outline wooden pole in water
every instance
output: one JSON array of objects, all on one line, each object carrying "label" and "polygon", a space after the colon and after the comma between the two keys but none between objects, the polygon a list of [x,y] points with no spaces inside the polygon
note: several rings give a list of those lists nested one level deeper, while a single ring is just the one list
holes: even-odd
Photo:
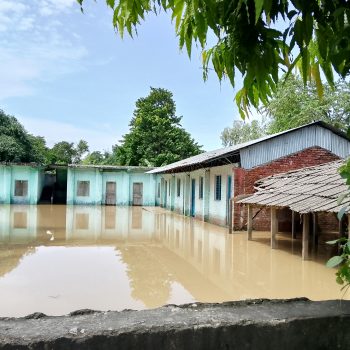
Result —
[{"label": "wooden pole in water", "polygon": [[278,225],[277,210],[275,207],[271,207],[271,248],[274,249],[276,248],[276,236],[278,232]]},{"label": "wooden pole in water", "polygon": [[292,239],[296,239],[295,224],[295,213],[296,212],[292,211]]},{"label": "wooden pole in water", "polygon": [[307,214],[303,214],[303,223],[302,242],[302,259],[304,260],[308,260],[309,258],[309,244],[310,224],[310,215],[308,212]]},{"label": "wooden pole in water", "polygon": [[312,227],[312,247],[313,251],[315,251],[317,250],[318,238],[318,230],[317,232],[318,218],[317,213],[312,213],[312,220],[313,218]]},{"label": "wooden pole in water", "polygon": [[248,205],[248,213],[247,230],[247,236],[248,240],[252,240],[253,221],[253,210],[252,205]]},{"label": "wooden pole in water", "polygon": [[234,202],[233,198],[230,198],[228,202],[229,204],[229,211],[228,209],[229,216],[228,220],[229,224],[229,233],[232,234],[233,232],[233,210]]}]

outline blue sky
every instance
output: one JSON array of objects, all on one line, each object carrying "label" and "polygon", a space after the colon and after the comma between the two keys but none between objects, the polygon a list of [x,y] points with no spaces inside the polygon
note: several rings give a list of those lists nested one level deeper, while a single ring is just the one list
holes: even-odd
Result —
[{"label": "blue sky", "polygon": [[92,150],[110,149],[128,130],[128,126],[137,98],[148,95],[150,86],[166,88],[173,92],[178,114],[183,116],[182,124],[192,135],[207,150],[221,147],[220,134],[224,127],[229,126],[238,115],[234,100],[235,92],[228,82],[220,83],[213,72],[206,83],[202,78],[200,49],[194,50],[190,61],[186,52],[180,52],[174,30],[169,15],[151,16],[139,27],[138,36],[132,39],[127,36],[122,40],[114,31],[112,24],[112,13],[103,0],[85,0],[84,15],[75,0],[0,0],[0,108],[9,114],[15,115],[31,133],[46,137],[49,146],[61,140],[74,141],[81,139],[87,140]]}]

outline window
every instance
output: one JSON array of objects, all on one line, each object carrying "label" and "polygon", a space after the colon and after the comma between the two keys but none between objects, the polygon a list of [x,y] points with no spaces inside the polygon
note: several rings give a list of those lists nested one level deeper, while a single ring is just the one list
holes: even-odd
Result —
[{"label": "window", "polygon": [[214,194],[215,196],[215,200],[221,200],[221,175],[216,175],[215,178],[215,190]]},{"label": "window", "polygon": [[160,186],[161,186],[159,182],[158,184],[157,197],[160,198]]},{"label": "window", "polygon": [[199,180],[199,199],[203,199],[203,189],[204,185],[203,184],[204,180],[203,177],[200,177]]},{"label": "window", "polygon": [[181,179],[177,179],[177,197],[180,197],[181,191]]},{"label": "window", "polygon": [[14,195],[20,197],[26,197],[28,193],[28,181],[26,180],[16,180],[15,183],[15,191]]},{"label": "window", "polygon": [[91,181],[77,181],[77,196],[86,197],[84,196],[89,196],[90,182]]}]

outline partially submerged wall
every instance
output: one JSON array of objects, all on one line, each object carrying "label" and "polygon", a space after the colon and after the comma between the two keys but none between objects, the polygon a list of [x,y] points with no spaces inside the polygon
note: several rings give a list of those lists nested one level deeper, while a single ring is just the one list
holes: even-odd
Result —
[{"label": "partially submerged wall", "polygon": [[169,305],[158,309],[139,311],[105,312],[95,312],[88,310],[73,313],[69,316],[47,317],[40,314],[34,314],[26,318],[13,319],[0,319],[0,349],[151,349],[214,349],[257,349],[262,350],[287,349],[350,349],[350,301],[335,301],[312,302],[302,299],[276,301],[259,300],[236,302],[229,302],[221,304],[189,304],[181,306]]},{"label": "partially submerged wall", "polygon": [[[266,177],[277,174],[312,166],[318,165],[339,159],[340,158],[327,150],[316,146],[293,154],[280,158],[268,163],[250,169],[238,168],[234,168],[234,197],[251,194],[254,193],[254,183],[259,180]],[[262,231],[270,230],[270,211],[268,208],[260,211],[259,209],[254,209],[253,229]],[[247,219],[247,211],[245,205],[235,203],[233,213],[233,227],[238,230],[240,230],[246,227]],[[280,231],[290,231],[291,228],[286,225],[280,227]],[[332,225],[337,227],[337,222],[332,219]],[[323,229],[328,229],[329,225]],[[284,222],[280,219],[280,223]]]}]

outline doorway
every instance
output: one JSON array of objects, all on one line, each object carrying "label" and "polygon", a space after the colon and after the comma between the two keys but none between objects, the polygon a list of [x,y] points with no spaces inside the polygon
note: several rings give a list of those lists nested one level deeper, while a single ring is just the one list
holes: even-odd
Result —
[{"label": "doorway", "polygon": [[133,205],[136,206],[142,206],[143,204],[143,183],[135,183],[137,182],[133,183]]},{"label": "doorway", "polygon": [[106,183],[106,197],[105,204],[108,205],[116,205],[116,182],[108,181]]}]

